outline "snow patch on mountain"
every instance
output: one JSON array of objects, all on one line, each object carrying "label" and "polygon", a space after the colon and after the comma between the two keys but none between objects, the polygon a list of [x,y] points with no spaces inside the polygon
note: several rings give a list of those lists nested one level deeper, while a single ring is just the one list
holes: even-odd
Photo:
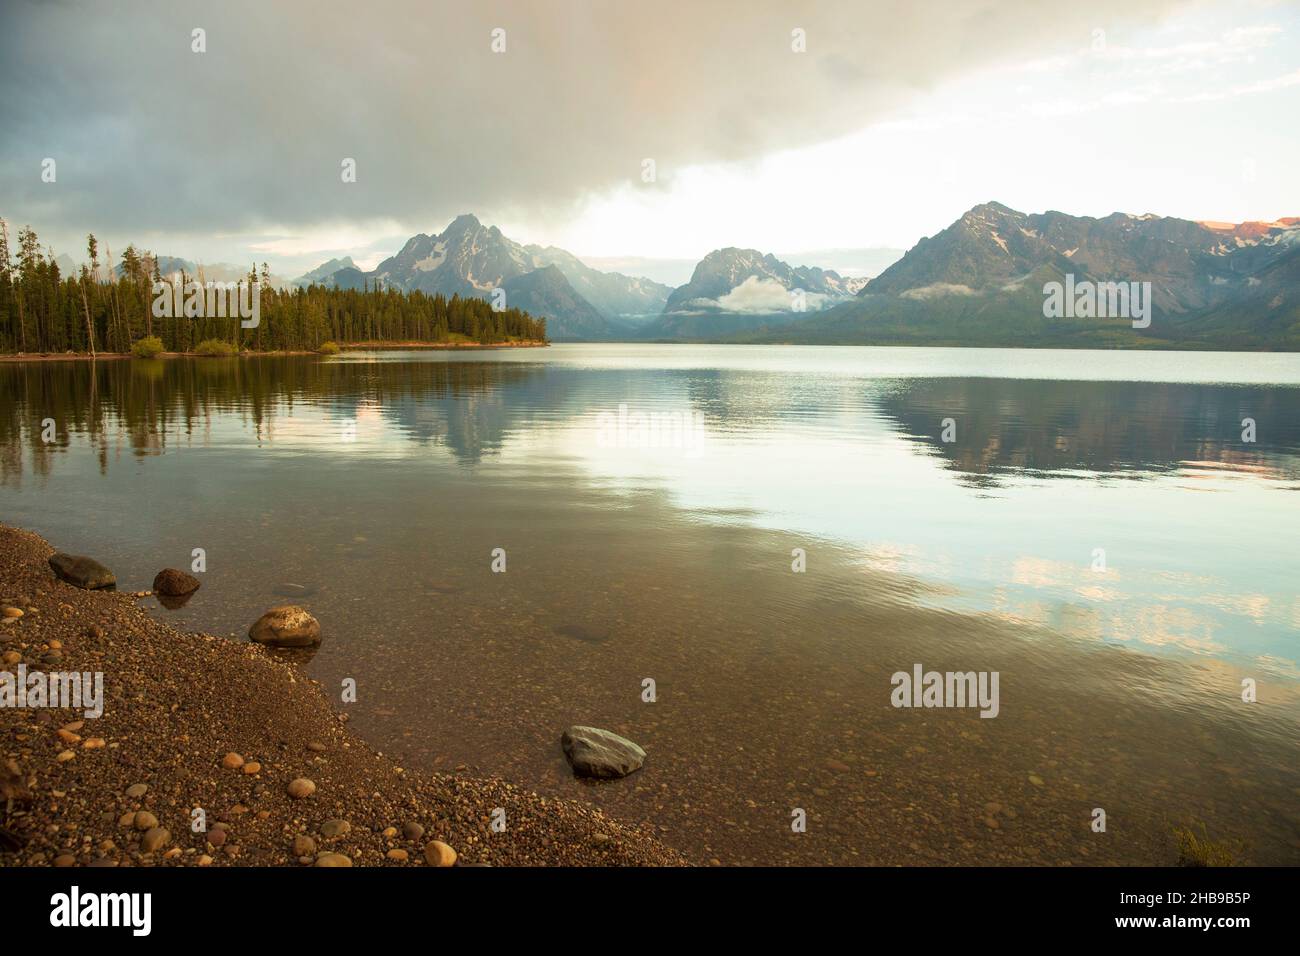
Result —
[{"label": "snow patch on mountain", "polygon": [[445,241],[439,241],[434,244],[431,254],[413,263],[412,268],[422,272],[428,272],[437,268],[445,261],[447,245]]}]

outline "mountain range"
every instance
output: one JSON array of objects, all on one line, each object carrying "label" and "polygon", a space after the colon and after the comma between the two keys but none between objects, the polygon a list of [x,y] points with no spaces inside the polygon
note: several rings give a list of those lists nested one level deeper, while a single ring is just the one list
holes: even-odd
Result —
[{"label": "mountain range", "polygon": [[548,320],[548,334],[556,341],[607,339],[627,331],[640,319],[659,314],[671,289],[647,279],[597,271],[563,250],[552,247],[524,246],[506,237],[496,226],[484,226],[474,215],[460,215],[439,234],[419,234],[408,240],[397,254],[382,261],[366,278],[383,286],[436,294],[491,298],[498,289],[505,291],[505,305],[522,308]]},{"label": "mountain range", "polygon": [[[788,328],[770,327],[749,340],[864,344],[1045,345],[1250,348],[1300,348],[1300,218],[1229,224],[1119,213],[1100,218],[1073,216],[1059,212],[1024,214],[994,201],[974,207],[935,237],[923,238],[900,260],[869,282],[854,300]],[[1044,316],[1045,285],[1069,278],[1075,283],[1149,282],[1153,307],[1152,326],[1139,332],[1126,317],[1049,319]]]},{"label": "mountain range", "polygon": [[[1138,347],[1300,348],[1300,218],[1234,224],[1120,213],[1098,218],[1055,212],[1025,214],[993,201],[974,207],[937,235],[925,238],[869,282],[810,266],[794,266],[759,250],[730,247],[711,252],[696,265],[690,281],[674,289],[649,279],[593,269],[563,249],[519,244],[470,215],[458,216],[441,234],[418,234],[375,269],[364,273],[349,258],[331,260],[294,281],[295,286],[317,282],[351,288],[380,285],[447,295],[490,297],[500,288],[508,304],[546,318],[553,341],[727,341],[853,344],[1036,345]],[[1154,321],[1149,328],[1137,330],[1126,317],[1086,319],[1044,317],[1044,285],[1068,278],[1073,282],[1150,282]]]},{"label": "mountain range", "polygon": [[[832,272],[810,267],[794,267],[755,250],[731,248],[714,251],[697,265],[691,281],[677,290],[651,279],[592,269],[571,253],[552,246],[522,245],[505,236],[496,226],[484,226],[474,215],[459,215],[440,234],[417,234],[370,272],[360,272],[350,260],[333,259],[292,281],[294,285],[324,284],[352,288],[376,285],[432,294],[491,297],[499,290],[505,292],[505,304],[548,319],[548,335],[555,341],[576,341],[672,338],[721,330],[732,332],[772,325],[784,315],[794,319],[804,307],[810,310],[850,300],[859,285]],[[796,306],[793,291],[802,289],[803,301]]]}]

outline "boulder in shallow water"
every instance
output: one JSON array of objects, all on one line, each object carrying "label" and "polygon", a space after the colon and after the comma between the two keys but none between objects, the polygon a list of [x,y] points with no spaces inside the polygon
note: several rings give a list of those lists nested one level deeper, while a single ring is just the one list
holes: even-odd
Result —
[{"label": "boulder in shallow water", "polygon": [[114,574],[107,568],[92,558],[57,552],[48,559],[49,565],[59,579],[78,587],[91,590],[98,589],[115,588],[116,582]]},{"label": "boulder in shallow water", "polygon": [[572,726],[563,733],[561,741],[565,755],[577,775],[605,779],[623,777],[641,768],[646,756],[645,751],[635,743],[609,731],[586,726]]},{"label": "boulder in shallow water", "polygon": [[280,647],[306,647],[318,645],[322,639],[319,622],[303,608],[295,605],[280,605],[267,611],[250,627],[249,636],[254,642]]},{"label": "boulder in shallow water", "polygon": [[195,577],[189,574],[173,568],[165,568],[156,575],[153,584],[153,590],[157,595],[169,597],[180,597],[190,595],[200,587],[200,581]]}]

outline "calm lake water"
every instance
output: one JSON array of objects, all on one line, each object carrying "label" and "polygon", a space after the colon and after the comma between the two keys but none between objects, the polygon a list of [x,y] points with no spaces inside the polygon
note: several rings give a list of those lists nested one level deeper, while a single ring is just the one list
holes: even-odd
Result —
[{"label": "calm lake water", "polygon": [[[644,821],[695,861],[733,863],[1174,863],[1176,827],[1202,827],[1248,863],[1300,863],[1300,552],[1300,355],[707,346],[562,345],[543,350],[350,354],[340,357],[0,364],[0,521],[38,531],[60,549],[95,555],[115,570],[122,590],[146,590],[160,567],[188,568],[194,547],[207,552],[202,590],[180,610],[153,609],[181,627],[237,637],[271,604],[301,602],[321,620],[326,640],[302,665],[334,695],[345,677],[358,681],[351,726],[409,769],[495,773],[543,792],[589,800],[624,820]],[[999,672],[1000,713],[982,720],[974,709],[894,709],[891,674],[925,670]],[[606,727],[635,739],[650,753],[644,770],[598,786],[572,778],[557,741],[573,722]],[[807,811],[807,833],[791,832],[794,809]],[[1241,701],[1244,678],[1257,682],[1258,702]],[[1093,808],[1106,810],[1107,832],[1092,831]],[[490,570],[496,548],[506,551],[506,573]],[[806,572],[792,572],[794,548],[806,554]],[[42,420],[54,419],[55,441],[42,441]]]}]

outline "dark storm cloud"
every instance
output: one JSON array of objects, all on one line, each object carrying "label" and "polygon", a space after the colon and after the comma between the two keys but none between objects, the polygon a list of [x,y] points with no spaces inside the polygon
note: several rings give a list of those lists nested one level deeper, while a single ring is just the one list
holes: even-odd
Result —
[{"label": "dark storm cloud", "polygon": [[[939,0],[892,3],[624,3],[28,3],[5,0],[0,41],[0,188],[0,213],[46,228],[238,232],[382,217],[433,227],[455,210],[558,207],[595,188],[639,180],[642,158],[655,158],[662,179],[683,163],[750,157],[854,132],[911,95],[977,66],[1085,46],[1092,30],[1152,19],[1176,0],[1095,0],[1089,4]],[[58,160],[58,185],[40,182],[40,161],[47,156]],[[340,161],[356,158],[358,183],[340,182]],[[806,29],[808,53],[791,53],[791,29]],[[207,53],[191,53],[191,30],[206,29]],[[507,53],[491,52],[490,31],[506,29]]]}]

